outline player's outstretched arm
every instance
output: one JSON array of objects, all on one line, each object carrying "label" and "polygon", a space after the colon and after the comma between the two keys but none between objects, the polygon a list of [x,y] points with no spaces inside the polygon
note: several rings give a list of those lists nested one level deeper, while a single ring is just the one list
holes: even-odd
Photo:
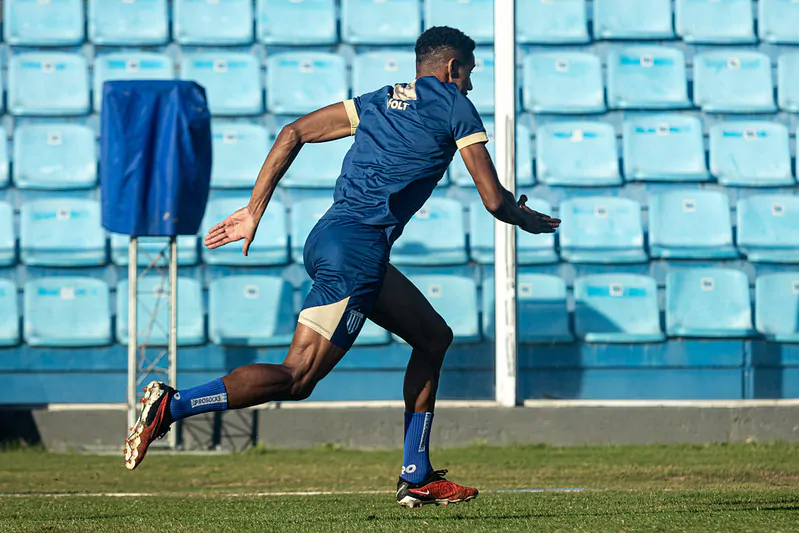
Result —
[{"label": "player's outstretched arm", "polygon": [[555,232],[561,221],[530,209],[526,207],[527,196],[522,195],[518,201],[514,198],[513,194],[500,184],[494,165],[484,143],[476,143],[465,147],[459,151],[475,183],[484,205],[489,212],[497,219],[506,223],[518,226],[524,231],[535,234]]},{"label": "player's outstretched arm", "polygon": [[274,192],[280,179],[283,177],[304,144],[330,141],[352,135],[351,123],[344,103],[338,103],[320,109],[302,117],[282,128],[264,162],[258,176],[248,204],[209,230],[204,240],[204,245],[211,249],[244,239],[242,250],[245,256],[254,237],[259,223]]}]

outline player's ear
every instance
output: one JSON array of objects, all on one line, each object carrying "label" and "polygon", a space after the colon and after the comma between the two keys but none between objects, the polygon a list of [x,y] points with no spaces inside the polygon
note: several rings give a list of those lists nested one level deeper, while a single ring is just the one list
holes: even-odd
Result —
[{"label": "player's ear", "polygon": [[447,64],[447,72],[449,80],[455,80],[460,78],[460,70],[461,62],[456,58],[451,58]]}]

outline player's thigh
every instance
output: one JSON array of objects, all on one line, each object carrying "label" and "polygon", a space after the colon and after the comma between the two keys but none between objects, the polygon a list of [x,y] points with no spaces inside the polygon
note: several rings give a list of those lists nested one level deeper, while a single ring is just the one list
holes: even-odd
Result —
[{"label": "player's thigh", "polygon": [[337,346],[316,331],[298,322],[290,347],[282,365],[288,367],[296,380],[312,385],[319,381],[330,372],[346,353],[347,349]]}]

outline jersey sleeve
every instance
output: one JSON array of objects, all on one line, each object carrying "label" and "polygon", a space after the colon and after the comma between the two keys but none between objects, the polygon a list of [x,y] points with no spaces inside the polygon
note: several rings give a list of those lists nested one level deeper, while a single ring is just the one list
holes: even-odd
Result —
[{"label": "jersey sleeve", "polygon": [[463,95],[458,93],[453,104],[450,119],[450,126],[456,145],[459,150],[476,143],[487,143],[488,139],[485,128],[479,115],[476,109],[470,100]]},{"label": "jersey sleeve", "polygon": [[363,107],[368,101],[376,96],[381,90],[372,92],[363,94],[363,95],[347,100],[343,101],[350,123],[351,135],[354,135],[360,122],[360,117]]}]

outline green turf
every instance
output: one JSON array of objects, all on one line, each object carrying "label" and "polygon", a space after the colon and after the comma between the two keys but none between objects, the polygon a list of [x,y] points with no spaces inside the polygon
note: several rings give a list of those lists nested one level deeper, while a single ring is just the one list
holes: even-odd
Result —
[{"label": "green turf", "polygon": [[[431,457],[436,466],[449,468],[453,480],[475,485],[483,491],[476,501],[455,507],[428,507],[418,510],[399,509],[392,495],[401,453],[397,451],[366,452],[329,449],[298,451],[259,450],[233,455],[182,455],[152,454],[135,473],[125,471],[120,457],[21,451],[0,452],[0,531],[150,531],[167,532],[232,531],[296,531],[300,532],[357,531],[462,531],[472,533],[499,531],[799,531],[799,446],[753,445],[726,446],[581,447],[577,448],[521,447],[475,447],[435,451]],[[386,491],[380,494],[340,494],[313,496],[254,495],[262,491]],[[572,493],[511,493],[495,491],[506,489],[580,487],[590,490]],[[153,496],[115,497],[93,495],[112,492],[149,493]]]}]

